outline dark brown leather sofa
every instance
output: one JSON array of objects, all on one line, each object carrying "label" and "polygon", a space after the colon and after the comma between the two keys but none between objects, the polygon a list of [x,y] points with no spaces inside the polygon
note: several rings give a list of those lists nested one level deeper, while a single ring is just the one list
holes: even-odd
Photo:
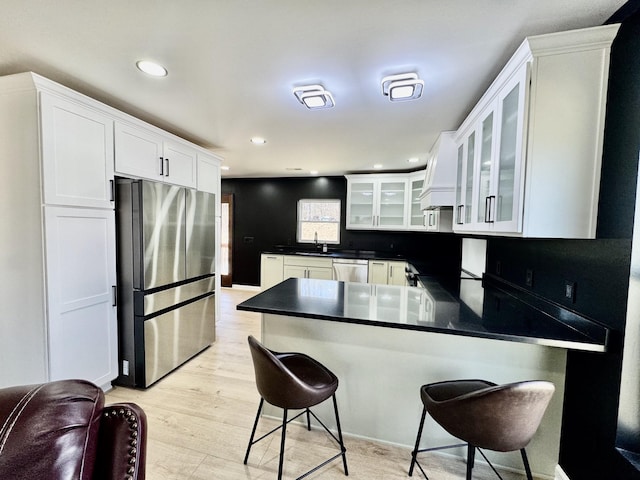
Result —
[{"label": "dark brown leather sofa", "polygon": [[36,385],[19,386],[0,389],[0,479],[13,480],[27,479],[68,480],[143,480],[145,476],[146,436],[146,416],[139,406],[130,403],[114,404],[104,407],[104,395],[101,389],[88,382],[79,380],[65,380]]}]

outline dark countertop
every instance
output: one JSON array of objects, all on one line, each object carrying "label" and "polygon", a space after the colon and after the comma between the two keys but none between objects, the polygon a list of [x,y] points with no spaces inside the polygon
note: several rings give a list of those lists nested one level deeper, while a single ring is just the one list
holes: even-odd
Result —
[{"label": "dark countertop", "polygon": [[527,343],[571,349],[601,352],[606,351],[609,334],[607,329],[591,320],[522,291],[517,287],[488,276],[483,280],[468,278],[460,279],[459,294],[453,294],[434,279],[422,275],[420,279],[422,287],[411,287],[343,282],[339,281],[290,278],[238,305],[237,310],[359,324],[363,325],[458,335]]},{"label": "dark countertop", "polygon": [[285,255],[294,255],[313,256],[333,258],[365,259],[370,260],[386,260],[409,261],[404,255],[393,253],[373,251],[374,250],[338,249],[333,249],[329,247],[327,252],[322,252],[322,245],[318,245],[318,248],[303,249],[299,247],[279,246],[275,246],[270,250],[261,252],[264,254]]}]

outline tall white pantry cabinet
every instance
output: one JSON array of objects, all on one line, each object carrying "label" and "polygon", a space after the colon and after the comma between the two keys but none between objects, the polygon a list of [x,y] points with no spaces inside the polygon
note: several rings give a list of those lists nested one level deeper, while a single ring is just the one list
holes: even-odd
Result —
[{"label": "tall white pantry cabinet", "polygon": [[114,207],[112,193],[113,171],[113,120],[94,106],[90,100],[62,89],[42,78],[28,73],[0,78],[0,206],[2,229],[0,235],[0,386],[38,382],[68,378],[83,378],[105,387],[117,374],[117,321],[113,293],[116,280]]},{"label": "tall white pantry cabinet", "polygon": [[[0,286],[0,387],[73,378],[86,379],[106,389],[118,374],[118,359],[114,193],[115,125],[120,121],[145,124],[103,104],[32,73],[0,77]],[[166,133],[168,140],[178,140]],[[198,146],[193,153],[201,154]],[[218,190],[217,184],[208,189]]]}]

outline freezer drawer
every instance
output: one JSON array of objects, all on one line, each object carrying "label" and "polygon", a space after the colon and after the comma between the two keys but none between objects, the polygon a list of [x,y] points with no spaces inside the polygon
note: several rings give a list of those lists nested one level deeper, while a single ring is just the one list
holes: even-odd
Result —
[{"label": "freezer drawer", "polygon": [[144,292],[134,292],[135,302],[135,316],[148,316],[160,311],[193,299],[214,291],[214,286],[215,277],[211,276],[174,287],[148,294]]},{"label": "freezer drawer", "polygon": [[145,377],[144,386],[147,387],[210,345],[215,339],[215,297],[213,294],[156,317],[144,321],[144,352],[145,364],[144,369]]}]

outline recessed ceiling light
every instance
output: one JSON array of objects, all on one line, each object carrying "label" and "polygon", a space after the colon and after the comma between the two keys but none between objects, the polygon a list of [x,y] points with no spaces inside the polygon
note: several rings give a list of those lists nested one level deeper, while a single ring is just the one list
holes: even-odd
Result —
[{"label": "recessed ceiling light", "polygon": [[145,60],[141,60],[136,63],[137,67],[143,72],[149,75],[157,77],[163,77],[168,74],[167,70],[161,65],[157,63],[151,61]]},{"label": "recessed ceiling light", "polygon": [[293,92],[298,101],[310,109],[320,109],[333,107],[335,103],[331,93],[327,91],[320,85],[310,85],[306,86],[301,86],[293,88]]},{"label": "recessed ceiling light", "polygon": [[385,76],[382,80],[382,89],[383,95],[388,96],[391,101],[405,101],[419,98],[423,92],[424,81],[418,78],[417,73],[407,73],[403,74]]},{"label": "recessed ceiling light", "polygon": [[382,169],[383,167],[383,165],[381,164],[376,164],[372,167],[375,169]]},{"label": "recessed ceiling light", "polygon": [[253,137],[250,139],[251,143],[252,143],[256,145],[262,145],[266,143],[266,139],[265,139],[261,137]]},{"label": "recessed ceiling light", "polygon": [[415,157],[411,157],[413,158],[409,158],[408,161],[410,163],[417,163],[419,162],[419,158]]},{"label": "recessed ceiling light", "polygon": [[220,170],[224,170],[226,171],[230,170],[230,167],[225,165],[224,165],[220,167],[222,169]]},{"label": "recessed ceiling light", "polygon": [[310,173],[310,175],[317,175],[319,172],[316,170],[311,170]]}]

